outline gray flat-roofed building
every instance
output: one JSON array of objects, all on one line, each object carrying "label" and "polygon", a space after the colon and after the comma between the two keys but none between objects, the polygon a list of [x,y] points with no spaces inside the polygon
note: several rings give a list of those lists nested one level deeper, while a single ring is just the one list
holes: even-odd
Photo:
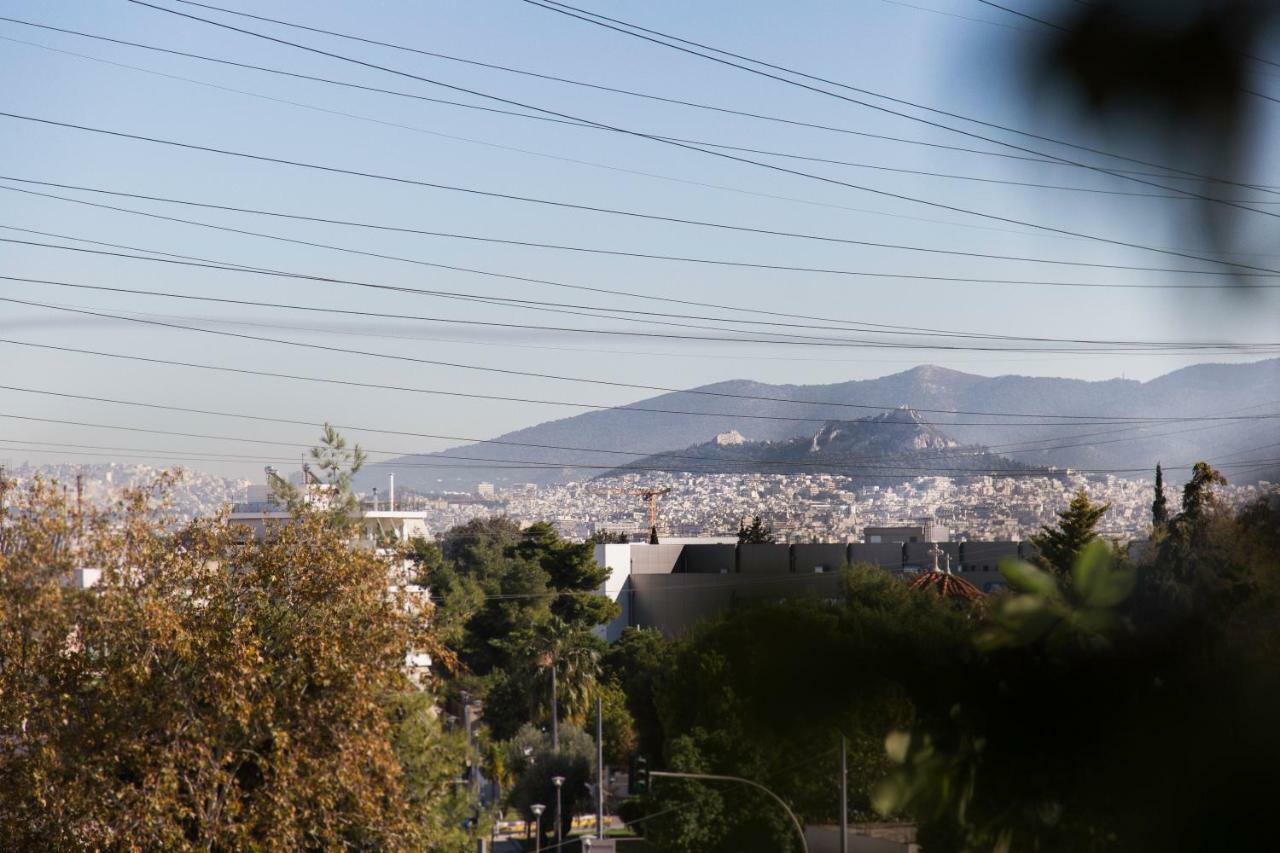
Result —
[{"label": "gray flat-roofed building", "polygon": [[961,544],[959,570],[964,573],[985,572],[998,572],[999,564],[1004,559],[1020,559],[1019,543],[1015,541],[998,541],[994,542],[965,542]]},{"label": "gray flat-roofed building", "polygon": [[661,544],[655,545],[634,543],[628,546],[630,550],[630,575],[657,574],[670,574],[677,571],[681,560],[684,546],[679,544],[665,545]]},{"label": "gray flat-roofed building", "polygon": [[828,600],[838,598],[841,593],[840,575],[836,573],[802,575],[790,574],[745,576],[738,574],[687,573],[668,575],[632,575],[631,581],[633,600],[630,612],[633,626],[655,628],[668,636],[678,636],[686,633],[698,623],[722,613],[735,604],[756,600],[790,600],[813,596]]},{"label": "gray flat-roofed building", "polygon": [[684,544],[681,560],[683,572],[695,574],[736,574],[736,545],[724,544]]},{"label": "gray flat-roofed building", "polygon": [[849,561],[853,564],[868,564],[878,566],[894,572],[902,570],[904,559],[903,555],[904,547],[901,543],[882,542],[880,543],[852,543],[849,547]]},{"label": "gray flat-roofed building", "polygon": [[792,548],[792,558],[793,570],[798,574],[810,574],[832,572],[838,572],[847,562],[849,557],[847,544],[794,544]]},{"label": "gray flat-roofed building", "polygon": [[929,519],[925,519],[917,523],[885,526],[869,526],[864,529],[864,541],[869,544],[876,544],[892,542],[904,543],[931,542],[946,542],[951,535],[948,527]]},{"label": "gray flat-roofed building", "polygon": [[737,547],[737,572],[742,575],[755,577],[788,574],[792,571],[791,546],[784,544],[742,544]]}]

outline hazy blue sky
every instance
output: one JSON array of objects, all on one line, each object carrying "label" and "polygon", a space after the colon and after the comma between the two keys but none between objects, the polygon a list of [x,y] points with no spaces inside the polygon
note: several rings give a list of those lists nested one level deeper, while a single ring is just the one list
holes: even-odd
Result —
[{"label": "hazy blue sky", "polygon": [[[1192,262],[1043,233],[722,160],[643,139],[326,86],[0,23],[0,110],[290,159],[516,194],[758,227],[977,252],[1138,265],[1189,266]],[[626,250],[888,273],[1157,284],[1161,275],[972,259],[738,234],[599,215],[259,163],[0,118],[0,173],[16,177],[431,230]],[[62,192],[66,195],[368,251],[587,286],[876,323],[1057,337],[1273,340],[1280,309],[1275,298],[1232,303],[1215,294],[944,283],[702,266],[385,233]],[[172,317],[218,329],[440,360],[681,387],[737,377],[803,384],[871,377],[929,362],[979,373],[1148,378],[1202,359],[1189,356],[1023,354],[732,345],[367,319],[0,282],[0,296],[119,313]],[[1040,109],[1019,83],[1015,51],[1032,26],[970,0],[807,2],[582,0],[590,8],[874,90],[969,115],[1105,145]],[[321,27],[608,85],[862,131],[995,150],[992,146],[682,55],[512,0],[311,2],[226,0],[226,5]],[[468,436],[488,436],[580,410],[227,375],[0,344],[5,385],[206,409]],[[646,132],[906,169],[1140,191],[1141,187],[1081,171],[751,120],[541,81],[193,10],[197,13],[554,110]],[[641,391],[534,379],[312,351],[0,303],[0,338],[254,369],[447,390],[617,404],[649,396]],[[0,224],[241,264],[410,287],[651,311],[707,311],[350,255],[146,218],[0,190]],[[694,334],[699,332],[336,285],[196,269],[0,243],[4,275],[428,317]],[[1165,205],[1122,196],[1062,192],[806,163],[799,168],[871,187],[1044,224],[1160,246],[1186,246],[1187,238]],[[485,101],[204,25],[118,0],[11,0],[0,7],[7,16],[435,97]],[[294,442],[310,441],[316,430],[0,391],[1,413]],[[81,457],[39,450],[34,441],[294,458],[296,450],[0,418],[0,461],[110,459],[108,450]],[[453,443],[361,435],[374,448],[422,452]],[[260,460],[198,465],[229,473],[255,473]],[[150,70],[146,73],[37,47],[33,43]],[[1261,163],[1258,178],[1280,184],[1280,171]],[[47,240],[4,229],[0,237]]]}]

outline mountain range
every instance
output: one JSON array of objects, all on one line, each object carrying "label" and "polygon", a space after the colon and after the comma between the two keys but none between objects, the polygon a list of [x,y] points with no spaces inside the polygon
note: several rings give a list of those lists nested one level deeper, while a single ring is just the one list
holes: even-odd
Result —
[{"label": "mountain range", "polygon": [[[1145,382],[1123,379],[1096,381],[1011,375],[987,377],[934,366],[923,366],[880,378],[819,385],[775,385],[746,380],[732,380],[660,395],[625,406],[571,416],[508,433],[491,440],[434,453],[402,457],[368,467],[363,477],[373,484],[392,469],[406,486],[424,491],[474,488],[476,483],[546,483],[589,478],[650,455],[703,444],[718,435],[736,432],[751,442],[777,442],[814,437],[824,424],[909,407],[960,445],[979,445],[1028,465],[1120,470],[1140,475],[1161,461],[1173,474],[1201,459],[1228,466],[1231,461],[1280,457],[1262,448],[1276,442],[1276,421],[1256,416],[1280,410],[1280,358],[1242,364],[1202,364],[1183,368]],[[1262,469],[1223,469],[1230,480],[1280,479],[1279,465]],[[1132,418],[1219,418],[1196,421],[1177,420],[1131,425],[1113,421]]]}]

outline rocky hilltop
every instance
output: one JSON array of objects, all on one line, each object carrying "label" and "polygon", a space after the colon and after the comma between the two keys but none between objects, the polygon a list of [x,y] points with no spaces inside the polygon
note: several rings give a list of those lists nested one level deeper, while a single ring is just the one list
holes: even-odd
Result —
[{"label": "rocky hilltop", "polygon": [[937,471],[960,477],[985,472],[1045,471],[991,452],[980,445],[962,445],[912,409],[904,407],[893,411],[855,420],[834,420],[822,423],[812,435],[772,441],[725,440],[724,434],[678,451],[653,454],[623,466],[603,476],[642,471],[655,471],[717,474],[740,473],[826,473],[855,477],[875,483],[891,483]]}]

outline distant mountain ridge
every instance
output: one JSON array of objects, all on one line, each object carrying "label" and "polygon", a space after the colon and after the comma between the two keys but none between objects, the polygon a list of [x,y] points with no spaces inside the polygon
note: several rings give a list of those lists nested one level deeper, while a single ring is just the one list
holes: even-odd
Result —
[{"label": "distant mountain ridge", "polygon": [[979,471],[1033,471],[1038,469],[988,451],[979,445],[963,446],[926,420],[917,412],[906,407],[856,420],[829,421],[821,425],[814,434],[775,441],[748,442],[735,432],[717,435],[713,440],[672,453],[653,454],[607,473],[612,474],[641,470],[698,473],[825,473],[856,476],[868,484],[889,484],[938,470],[956,476]]},{"label": "distant mountain ridge", "polygon": [[[1093,423],[1086,417],[1071,426],[1047,426],[1030,417],[988,417],[978,412],[1031,413],[1051,416],[1152,417],[1251,414],[1280,411],[1280,358],[1244,364],[1202,364],[1181,369],[1146,382],[1120,379],[1097,381],[1011,375],[987,377],[926,365],[880,378],[823,385],[774,385],[737,379],[692,389],[718,395],[681,392],[663,394],[625,406],[575,415],[497,436],[496,441],[592,448],[580,451],[481,442],[436,453],[402,457],[369,467],[365,476],[370,484],[395,469],[399,481],[414,489],[471,488],[480,480],[499,484],[585,479],[634,459],[707,441],[708,436],[735,431],[751,441],[776,441],[814,434],[822,423],[872,415],[903,406],[909,406],[961,444],[977,444],[1030,465],[1149,470],[1162,461],[1168,470],[1201,459],[1254,458],[1247,452],[1275,441],[1276,420],[1164,424],[1144,427]],[[1276,478],[1280,471],[1254,471],[1248,476]],[[1249,479],[1226,470],[1229,480]],[[472,461],[456,457],[481,457],[489,461]],[[438,467],[405,468],[406,463]]]}]

